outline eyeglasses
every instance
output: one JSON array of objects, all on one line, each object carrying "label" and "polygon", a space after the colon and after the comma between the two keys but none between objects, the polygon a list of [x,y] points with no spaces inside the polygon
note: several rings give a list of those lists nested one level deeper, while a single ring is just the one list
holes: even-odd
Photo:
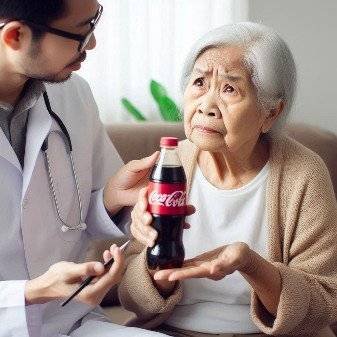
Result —
[{"label": "eyeglasses", "polygon": [[[26,23],[29,26],[40,30],[46,32],[59,36],[69,39],[75,40],[79,42],[78,52],[81,53],[84,51],[87,46],[102,15],[103,11],[103,6],[99,4],[99,8],[95,16],[89,23],[91,27],[89,31],[86,35],[76,34],[44,25],[39,24],[32,22],[23,20],[22,22]],[[9,21],[0,24],[0,29],[2,29]],[[20,21],[22,20],[17,20]]]}]

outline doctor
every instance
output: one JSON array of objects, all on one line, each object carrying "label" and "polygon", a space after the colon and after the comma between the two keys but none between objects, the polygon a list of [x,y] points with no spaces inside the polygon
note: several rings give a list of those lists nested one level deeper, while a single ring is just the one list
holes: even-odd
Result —
[{"label": "doctor", "polygon": [[[78,70],[86,57],[86,52],[94,48],[96,44],[93,32],[104,9],[94,0],[0,0],[0,222],[0,336],[35,336],[51,337],[62,336],[159,336],[159,334],[131,328],[126,328],[109,323],[97,306],[108,290],[119,281],[124,270],[124,260],[117,246],[104,253],[104,261],[114,256],[115,262],[110,271],[105,272],[101,262],[82,263],[90,239],[103,236],[122,237],[123,221],[119,221],[122,206],[133,205],[149,170],[156,160],[156,155],[123,166],[120,157],[110,142],[99,119],[96,106],[88,85],[77,76],[71,77],[73,71]],[[98,277],[96,283],[87,287],[76,299],[63,308],[59,305],[77,286],[81,280],[90,275]]]}]

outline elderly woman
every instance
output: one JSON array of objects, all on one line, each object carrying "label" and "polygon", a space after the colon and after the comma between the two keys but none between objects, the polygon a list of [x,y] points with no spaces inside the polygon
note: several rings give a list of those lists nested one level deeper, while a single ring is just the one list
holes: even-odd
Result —
[{"label": "elderly woman", "polygon": [[337,207],[328,171],[320,158],[308,149],[283,135],[280,131],[293,103],[296,83],[296,70],[292,55],[284,41],[269,28],[255,23],[240,23],[221,27],[208,33],[197,43],[188,57],[183,75],[184,105],[184,123],[187,140],[180,143],[180,156],[188,178],[189,203],[195,205],[197,211],[187,219],[192,228],[185,231],[183,239],[187,259],[182,268],[151,273],[147,269],[144,244],[152,247],[157,233],[150,227],[151,215],[146,212],[147,204],[146,190],[142,192],[133,213],[132,233],[137,240],[129,250],[128,267],[119,289],[120,298],[126,308],[136,313],[138,321],[133,323],[156,329],[173,336],[259,336],[266,335],[317,336],[334,336],[327,326],[337,319]]}]

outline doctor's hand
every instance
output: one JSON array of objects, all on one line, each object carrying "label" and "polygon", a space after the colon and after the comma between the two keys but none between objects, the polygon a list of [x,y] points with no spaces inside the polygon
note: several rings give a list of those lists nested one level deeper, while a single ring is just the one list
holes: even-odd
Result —
[{"label": "doctor's hand", "polygon": [[141,188],[147,185],[149,181],[149,175],[150,171],[155,164],[160,152],[156,152],[148,157],[138,160],[134,160],[123,166],[115,175],[111,177],[104,189],[104,204],[106,209],[112,214],[114,214],[125,206],[133,206],[137,202],[138,194]]},{"label": "doctor's hand", "polygon": [[68,298],[79,286],[83,280],[90,276],[96,276],[92,283],[83,289],[74,299],[91,306],[96,306],[100,304],[105,295],[112,287],[120,282],[125,270],[124,258],[122,253],[116,245],[112,245],[109,251],[104,251],[103,258],[106,263],[112,256],[114,259],[114,263],[108,271],[105,271],[102,263],[98,262],[92,262],[77,264],[70,262],[60,262],[52,265],[46,273],[35,279],[26,282],[25,293],[26,305],[35,304],[40,304],[55,300]]}]

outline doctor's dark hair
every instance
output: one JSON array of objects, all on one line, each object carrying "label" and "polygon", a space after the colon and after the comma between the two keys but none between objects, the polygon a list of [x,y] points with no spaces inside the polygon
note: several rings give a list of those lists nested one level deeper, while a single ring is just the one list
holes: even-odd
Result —
[{"label": "doctor's dark hair", "polygon": [[[19,20],[36,23],[38,24],[47,25],[57,19],[61,18],[65,14],[66,8],[66,0],[0,0],[0,20]],[[34,40],[37,40],[43,36],[44,32],[36,28],[30,27],[31,28]]]}]

